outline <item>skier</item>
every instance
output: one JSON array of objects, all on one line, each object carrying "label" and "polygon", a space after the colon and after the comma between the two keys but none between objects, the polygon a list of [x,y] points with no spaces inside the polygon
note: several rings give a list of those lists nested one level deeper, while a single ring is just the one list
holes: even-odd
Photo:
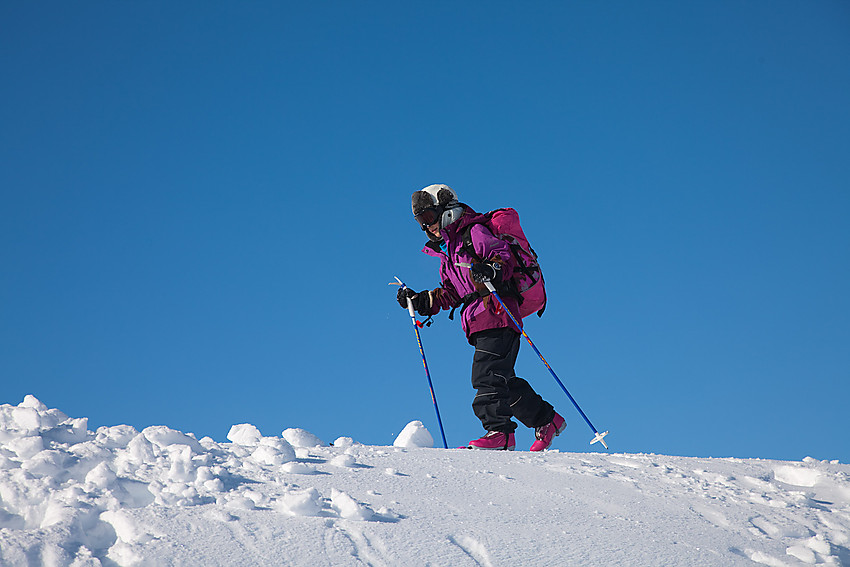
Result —
[{"label": "skier", "polygon": [[[470,344],[475,347],[472,368],[472,385],[477,391],[471,407],[488,433],[468,444],[474,449],[514,450],[516,424],[512,418],[535,430],[536,439],[529,450],[536,451],[546,450],[566,426],[565,420],[523,379],[516,376],[514,368],[520,345],[520,334],[499,304],[490,297],[484,283],[489,281],[495,286],[507,309],[520,321],[517,293],[511,291],[509,283],[516,263],[507,242],[494,236],[483,223],[483,216],[459,201],[456,193],[448,185],[434,184],[412,194],[412,208],[414,217],[429,239],[422,252],[440,259],[441,287],[416,293],[408,288],[401,288],[396,299],[405,310],[409,296],[417,313],[428,318],[444,309],[461,309],[462,326]],[[463,234],[468,226],[473,249],[481,262],[463,250]]]}]

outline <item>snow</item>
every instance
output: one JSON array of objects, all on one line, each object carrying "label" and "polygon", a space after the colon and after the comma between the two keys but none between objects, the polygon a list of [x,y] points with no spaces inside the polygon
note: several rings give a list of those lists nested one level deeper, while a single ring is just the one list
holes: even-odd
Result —
[{"label": "snow", "polygon": [[421,422],[412,421],[399,433],[394,446],[368,446],[342,436],[329,446],[305,430],[288,428],[279,436],[265,436],[252,424],[233,425],[224,444],[159,425],[138,431],[126,424],[88,430],[86,418],[71,418],[28,395],[20,405],[0,405],[0,566],[293,565],[451,565],[456,566],[541,565],[850,565],[850,465],[807,458],[800,462],[675,457],[649,454],[491,452],[433,448],[433,438]]},{"label": "snow", "polygon": [[261,439],[262,435],[257,427],[251,424],[238,424],[232,426],[227,435],[227,439],[235,444],[244,445],[257,445]]},{"label": "snow", "polygon": [[281,435],[284,439],[294,447],[305,448],[318,447],[326,445],[321,439],[309,432],[299,428],[290,428],[283,431]]},{"label": "snow", "polygon": [[397,447],[406,447],[410,448],[419,447],[426,448],[434,446],[433,438],[430,433],[421,421],[413,421],[408,423],[396,438],[393,445]]}]

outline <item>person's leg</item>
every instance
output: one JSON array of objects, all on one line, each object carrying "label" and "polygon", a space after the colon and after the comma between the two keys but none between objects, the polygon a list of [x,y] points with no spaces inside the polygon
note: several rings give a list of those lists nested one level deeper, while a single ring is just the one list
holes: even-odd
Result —
[{"label": "person's leg", "polygon": [[475,348],[472,367],[472,386],[478,391],[472,403],[473,411],[487,431],[497,431],[511,434],[517,427],[511,418],[513,414],[510,407],[510,391],[508,385],[509,380],[514,374],[513,368],[517,351],[513,347],[513,335],[517,334],[509,329],[491,329],[472,334],[472,342]]},{"label": "person's leg", "polygon": [[480,332],[473,335],[475,350],[472,378],[473,386],[478,392],[473,403],[474,412],[488,431],[513,432],[517,426],[510,418],[515,417],[527,427],[536,428],[551,422],[555,413],[553,406],[544,400],[525,379],[516,376],[514,368],[520,345],[520,334],[509,328],[500,328]]},{"label": "person's leg", "polygon": [[[515,375],[508,380],[509,398],[509,405],[514,416],[527,427],[535,429],[536,440],[531,447],[530,451],[542,451],[550,446],[555,436],[559,435],[566,426],[564,419],[556,413],[552,405],[547,402],[538,394],[534,390],[527,381]],[[515,361],[518,352],[521,337],[517,333],[512,357]]]},{"label": "person's leg", "polygon": [[544,400],[540,395],[536,393],[528,382],[522,378],[515,376],[508,380],[509,396],[509,405],[514,416],[528,428],[538,428],[552,421],[555,414],[553,406]]}]

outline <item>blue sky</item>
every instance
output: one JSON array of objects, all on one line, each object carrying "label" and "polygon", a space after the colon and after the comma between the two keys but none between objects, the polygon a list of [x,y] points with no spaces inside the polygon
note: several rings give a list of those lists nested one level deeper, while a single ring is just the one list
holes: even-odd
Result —
[{"label": "blue sky", "polygon": [[[528,333],[615,451],[702,456],[850,459],[850,71],[850,6],[845,2],[547,2],[531,6],[505,2],[365,3],[182,2],[3,3],[0,7],[0,68],[4,81],[0,119],[0,403],[19,403],[28,392],[74,416],[89,416],[90,426],[162,424],[223,440],[231,424],[251,421],[269,436],[300,426],[330,441],[343,434],[368,444],[389,444],[407,422],[419,418],[440,437],[410,322],[387,284],[396,274],[417,290],[438,284],[436,261],[419,253],[423,239],[409,212],[409,193],[431,183],[448,183],[476,210],[515,206],[546,274],[551,304],[542,320],[526,319]],[[450,445],[460,445],[482,433],[471,409],[470,350],[459,326],[443,316],[422,335]],[[570,426],[553,446],[565,451],[587,451],[590,431],[526,344],[516,369],[565,415]],[[532,433],[522,430],[517,443],[530,446]]]}]

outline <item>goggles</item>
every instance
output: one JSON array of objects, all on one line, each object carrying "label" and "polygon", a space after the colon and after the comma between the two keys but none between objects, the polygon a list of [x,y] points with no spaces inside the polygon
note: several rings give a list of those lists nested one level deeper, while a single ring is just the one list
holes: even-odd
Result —
[{"label": "goggles", "polygon": [[425,230],[430,226],[436,223],[438,223],[443,213],[442,207],[436,207],[432,206],[425,209],[415,215],[415,219],[419,223],[423,230]]}]

